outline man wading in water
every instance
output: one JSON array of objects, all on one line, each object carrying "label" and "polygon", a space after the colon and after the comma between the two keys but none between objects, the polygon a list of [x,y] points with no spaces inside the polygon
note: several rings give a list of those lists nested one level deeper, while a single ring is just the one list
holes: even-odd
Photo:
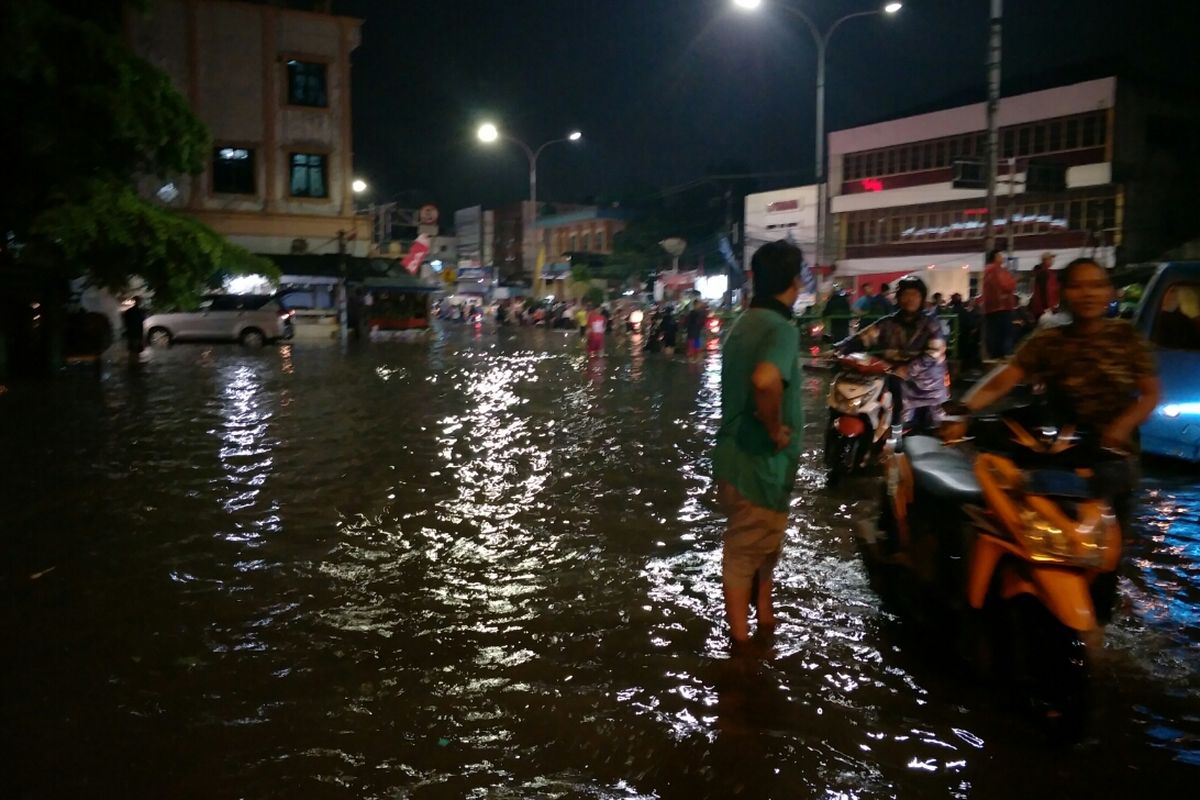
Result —
[{"label": "man wading in water", "polygon": [[783,240],[763,245],[752,258],[754,299],[731,329],[722,348],[722,422],[716,438],[713,462],[720,506],[728,518],[723,547],[723,583],[726,614],[735,648],[749,640],[748,607],[753,604],[760,632],[768,633],[775,625],[771,596],[773,571],[782,547],[791,493],[799,461],[803,414],[800,398],[799,337],[791,313],[799,293],[803,258],[799,248]]}]

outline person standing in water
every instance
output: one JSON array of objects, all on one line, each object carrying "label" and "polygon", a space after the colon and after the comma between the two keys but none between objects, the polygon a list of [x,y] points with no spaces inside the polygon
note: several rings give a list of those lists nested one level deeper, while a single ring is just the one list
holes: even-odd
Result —
[{"label": "person standing in water", "polygon": [[772,601],[773,570],[779,558],[788,521],[789,502],[799,462],[803,413],[800,390],[799,337],[791,312],[801,289],[802,250],[782,239],[762,246],[752,258],[754,296],[749,309],[736,320],[722,347],[722,419],[712,457],[719,505],[729,520],[723,538],[722,574],[725,609],[734,647],[744,645],[749,639],[748,607],[754,606],[759,630],[768,634],[775,626]]}]

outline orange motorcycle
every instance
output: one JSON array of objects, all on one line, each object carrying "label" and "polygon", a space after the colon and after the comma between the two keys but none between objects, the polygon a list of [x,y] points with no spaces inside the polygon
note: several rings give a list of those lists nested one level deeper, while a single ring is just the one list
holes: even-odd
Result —
[{"label": "orange motorcycle", "polygon": [[1023,424],[1020,412],[974,420],[971,439],[950,446],[925,435],[890,442],[885,452],[886,483],[878,526],[863,530],[860,549],[874,590],[903,610],[927,617],[930,612],[959,626],[958,635],[986,672],[1011,682],[1046,720],[1072,736],[1081,733],[1086,717],[1088,689],[1088,643],[1095,641],[1112,611],[1122,536],[1113,503],[1133,487],[1127,455],[1101,449],[1096,440],[1071,428]]}]

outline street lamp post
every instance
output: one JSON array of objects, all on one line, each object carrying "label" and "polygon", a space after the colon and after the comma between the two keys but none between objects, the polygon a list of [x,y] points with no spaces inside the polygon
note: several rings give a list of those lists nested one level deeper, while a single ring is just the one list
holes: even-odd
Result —
[{"label": "street lamp post", "polygon": [[534,149],[518,138],[500,132],[493,123],[484,123],[477,131],[478,138],[485,143],[491,143],[503,138],[519,146],[527,157],[529,168],[529,206],[528,213],[523,213],[523,258],[524,266],[528,267],[532,258],[535,273],[533,283],[534,295],[540,297],[544,290],[542,275],[537,267],[536,234],[534,230],[537,220],[537,162],[542,152],[551,145],[566,142],[575,142],[581,140],[583,134],[576,129],[564,137],[547,141]]},{"label": "street lamp post", "polygon": [[[889,2],[881,8],[848,14],[839,18],[823,33],[813,20],[800,9],[790,6],[783,7],[802,19],[812,35],[817,48],[816,113],[815,174],[818,190],[818,199],[815,265],[820,265],[823,254],[824,232],[826,212],[826,198],[824,161],[825,157],[824,146],[825,126],[824,119],[826,68],[826,52],[832,36],[841,24],[853,18],[886,14],[894,14],[903,8],[901,2]],[[761,6],[762,0],[734,0],[736,6],[753,11]]]}]

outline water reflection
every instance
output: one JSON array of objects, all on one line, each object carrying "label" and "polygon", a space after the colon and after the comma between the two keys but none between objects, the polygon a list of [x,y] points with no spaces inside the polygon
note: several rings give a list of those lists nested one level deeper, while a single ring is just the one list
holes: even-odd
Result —
[{"label": "water reflection", "polygon": [[[720,517],[713,508],[709,450],[719,422],[720,354],[692,364],[615,343],[603,358],[586,358],[576,338],[546,331],[477,332],[449,327],[425,342],[390,342],[346,349],[299,343],[253,355],[232,346],[155,351],[140,376],[116,371],[92,400],[9,391],[0,436],[22,456],[0,466],[14,496],[47,497],[30,510],[0,509],[20,548],[12,553],[5,633],[15,653],[10,729],[22,734],[13,781],[19,797],[43,794],[48,774],[67,795],[126,794],[129,776],[163,776],[155,795],[342,797],[990,797],[1143,793],[1193,774],[1200,715],[1196,490],[1190,479],[1156,476],[1147,481],[1145,526],[1122,581],[1127,603],[1098,666],[1097,736],[1072,753],[1050,752],[1024,720],[967,675],[944,642],[930,642],[880,609],[858,566],[850,532],[872,510],[873,480],[825,491],[819,463],[824,383],[806,375],[805,457],[779,572],[776,639],[746,658],[730,658],[723,629],[720,584]],[[70,477],[48,490],[37,474]]]}]

